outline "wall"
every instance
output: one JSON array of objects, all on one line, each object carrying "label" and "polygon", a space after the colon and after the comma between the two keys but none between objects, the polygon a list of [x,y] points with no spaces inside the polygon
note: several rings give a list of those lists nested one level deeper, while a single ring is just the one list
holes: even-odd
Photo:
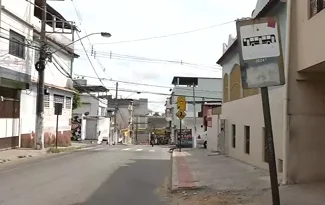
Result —
[{"label": "wall", "polygon": [[[241,75],[239,63],[238,46],[224,59],[222,63],[224,80],[224,102],[222,106],[222,113],[221,118],[226,120],[225,139],[227,154],[238,159],[267,170],[268,166],[264,161],[264,135],[263,131],[264,123],[261,98],[259,93],[259,89],[255,89],[243,90],[241,83]],[[283,101],[284,91],[283,86],[269,87],[269,94],[274,137],[277,163],[283,160],[282,134],[283,130]],[[280,33],[283,52],[285,51],[286,5],[285,3],[280,3],[268,13],[268,16],[277,16],[279,21]],[[250,126],[250,154],[245,154],[245,139],[244,126]],[[232,148],[232,132],[231,130],[232,124],[236,125],[236,148]]]},{"label": "wall", "polygon": [[[73,114],[76,115],[81,115],[85,113],[85,112],[89,112],[89,116],[97,116],[99,112],[99,101],[93,97],[87,94],[83,94],[81,95],[80,96],[80,100],[81,98],[82,105],[74,110],[73,109]],[[106,101],[104,99],[100,99],[104,102]]]},{"label": "wall", "polygon": [[207,148],[212,151],[216,151],[218,147],[218,135],[220,131],[219,130],[219,120],[220,116],[218,115],[213,115],[212,118],[212,127],[208,127],[207,130]]},{"label": "wall", "polygon": [[[21,132],[21,147],[33,147],[34,139],[35,128],[36,110],[36,101],[37,91],[36,86],[34,83],[29,90],[21,91],[21,108],[20,106],[21,114],[21,126],[20,124]],[[56,117],[54,114],[54,103],[53,94],[63,95],[63,96],[72,98],[72,93],[56,89],[52,88],[54,89],[49,89],[50,96],[49,107],[44,107],[44,140],[46,147],[54,143],[56,131]],[[61,116],[59,116],[59,131],[60,131],[58,140],[60,145],[66,146],[70,144],[71,136],[71,128],[70,124],[71,114],[71,108],[67,108],[66,97],[64,101],[63,111]]]},{"label": "wall", "polygon": [[[325,12],[324,10],[310,19],[308,19],[308,8],[305,1],[292,1],[293,6],[292,11],[292,15],[291,56],[289,74],[289,120],[290,126],[288,170],[288,181],[296,183],[301,183],[325,181],[325,165],[324,161],[325,151],[325,125],[325,117],[324,94],[325,80],[316,80],[320,78],[325,79],[324,72],[311,72],[307,74],[302,72],[298,73],[297,70],[301,70],[325,60],[324,54],[324,42],[323,37],[325,31],[322,26],[325,19]],[[319,71],[325,70],[325,65],[318,64]]]},{"label": "wall", "polygon": [[[226,119],[226,125],[225,134],[228,146],[227,149],[229,155],[236,158],[267,170],[268,166],[263,160],[264,138],[263,132],[264,122],[261,99],[260,94],[223,104],[221,119]],[[283,103],[281,96],[283,96],[283,88],[278,88],[270,91],[269,93],[273,130],[275,147],[276,157],[278,159],[283,159],[282,150],[282,141],[283,119],[282,113]],[[250,155],[244,153],[245,143],[244,126],[250,126]],[[236,148],[232,148],[232,133],[231,128],[232,124],[236,125]]]},{"label": "wall", "polygon": [[293,10],[292,15],[292,34],[295,34],[295,47],[304,49],[293,49],[296,51],[295,56],[296,56],[295,60],[297,61],[296,67],[297,71],[302,71],[310,67],[318,64],[322,62],[324,63],[324,56],[325,48],[323,42],[324,42],[325,28],[322,26],[324,22],[325,18],[325,12],[324,8],[321,12],[310,18],[309,6],[308,1],[292,1]]}]

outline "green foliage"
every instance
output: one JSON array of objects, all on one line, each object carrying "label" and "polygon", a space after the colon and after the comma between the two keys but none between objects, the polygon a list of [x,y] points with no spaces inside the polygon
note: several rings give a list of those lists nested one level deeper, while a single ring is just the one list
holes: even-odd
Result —
[{"label": "green foliage", "polygon": [[81,101],[80,94],[76,89],[75,92],[73,95],[73,100],[72,109],[74,110],[79,107],[81,106]]}]

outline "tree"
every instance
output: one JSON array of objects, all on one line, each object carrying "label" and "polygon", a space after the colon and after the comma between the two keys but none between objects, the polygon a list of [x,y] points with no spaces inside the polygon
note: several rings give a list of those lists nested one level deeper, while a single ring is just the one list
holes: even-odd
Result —
[{"label": "tree", "polygon": [[152,115],[155,116],[160,116],[159,112],[156,112]]},{"label": "tree", "polygon": [[77,90],[73,90],[75,91],[73,95],[73,99],[72,110],[74,110],[81,106],[81,101],[80,94]]}]

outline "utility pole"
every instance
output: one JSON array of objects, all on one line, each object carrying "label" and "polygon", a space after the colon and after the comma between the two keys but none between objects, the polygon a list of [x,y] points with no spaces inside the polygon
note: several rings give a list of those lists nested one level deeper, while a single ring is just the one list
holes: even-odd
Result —
[{"label": "utility pole", "polygon": [[193,83],[193,104],[194,120],[194,131],[192,139],[192,144],[193,148],[196,148],[196,136],[197,132],[196,127],[196,104],[195,89],[195,83]]},{"label": "utility pole", "polygon": [[116,87],[115,102],[115,107],[114,122],[114,133],[113,140],[116,136],[117,138],[117,120],[118,104],[118,82],[116,82]]},{"label": "utility pole", "polygon": [[36,130],[35,149],[43,149],[44,147],[44,129],[43,125],[44,121],[44,80],[45,61],[47,56],[46,51],[46,4],[47,4],[46,0],[42,0],[42,6],[41,4],[42,12],[41,31],[40,36],[41,44],[39,61],[35,64],[35,68],[38,72],[38,83],[37,92],[36,113]]},{"label": "utility pole", "polygon": [[136,131],[135,140],[134,144],[136,145],[137,144],[138,136],[138,126],[139,122],[139,118],[137,115],[136,125],[136,129],[135,133]]}]

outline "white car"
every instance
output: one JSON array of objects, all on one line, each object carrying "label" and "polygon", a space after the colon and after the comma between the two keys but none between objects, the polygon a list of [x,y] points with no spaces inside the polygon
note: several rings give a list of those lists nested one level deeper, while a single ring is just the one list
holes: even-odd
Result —
[{"label": "white car", "polygon": [[206,131],[202,133],[197,135],[196,139],[197,147],[202,146],[206,149],[207,147],[207,131]]}]

